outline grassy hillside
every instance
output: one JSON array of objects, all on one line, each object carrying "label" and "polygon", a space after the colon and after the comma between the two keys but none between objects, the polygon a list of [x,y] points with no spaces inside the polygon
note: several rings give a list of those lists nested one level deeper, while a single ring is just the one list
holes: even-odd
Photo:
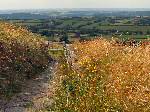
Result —
[{"label": "grassy hillside", "polygon": [[103,39],[99,39],[92,41],[72,44],[72,48],[74,52],[72,66],[68,68],[65,62],[60,65],[58,73],[59,74],[56,81],[58,83],[58,87],[56,93],[56,101],[53,110],[60,112],[64,111],[65,112],[150,112],[150,44],[146,44],[138,47],[124,46],[120,46],[115,43],[115,41],[110,41]]},{"label": "grassy hillside", "polygon": [[8,92],[8,90],[13,90],[17,84],[26,79],[29,78],[33,77],[47,67],[48,63],[48,62],[50,58],[48,54],[48,50],[45,43],[45,40],[38,35],[32,33],[20,27],[14,26],[14,25],[2,22],[0,22],[0,95],[4,93],[4,92]]}]

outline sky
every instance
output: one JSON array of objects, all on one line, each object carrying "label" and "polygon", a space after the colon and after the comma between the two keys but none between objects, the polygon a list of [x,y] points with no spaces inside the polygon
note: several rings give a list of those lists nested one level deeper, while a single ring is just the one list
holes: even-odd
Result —
[{"label": "sky", "polygon": [[0,10],[11,9],[39,9],[56,8],[150,8],[150,0],[0,0]]}]

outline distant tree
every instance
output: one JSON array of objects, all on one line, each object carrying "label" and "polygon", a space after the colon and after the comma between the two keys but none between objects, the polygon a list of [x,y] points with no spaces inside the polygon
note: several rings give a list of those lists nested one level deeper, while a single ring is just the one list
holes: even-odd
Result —
[{"label": "distant tree", "polygon": [[81,34],[80,36],[80,32],[76,32],[75,35],[75,37],[80,38]]},{"label": "distant tree", "polygon": [[41,30],[41,35],[46,36],[54,36],[54,33],[47,30],[43,30],[42,32]]},{"label": "distant tree", "polygon": [[60,42],[64,41],[65,43],[69,43],[68,34],[66,33],[64,33],[60,39]]},{"label": "distant tree", "polygon": [[38,30],[37,26],[27,26],[29,27],[29,31],[30,30],[34,33],[38,33],[39,32],[39,28]]},{"label": "distant tree", "polygon": [[145,32],[139,31],[139,35],[143,35],[144,33]]},{"label": "distant tree", "polygon": [[150,31],[147,31],[146,34],[149,35],[150,33]]}]

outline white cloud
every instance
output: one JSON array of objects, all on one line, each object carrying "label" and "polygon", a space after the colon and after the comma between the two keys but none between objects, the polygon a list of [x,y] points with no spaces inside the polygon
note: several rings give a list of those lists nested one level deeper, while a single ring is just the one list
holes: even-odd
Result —
[{"label": "white cloud", "polygon": [[150,0],[0,0],[0,9],[26,9],[43,8],[150,8]]},{"label": "white cloud", "polygon": [[0,0],[0,9],[21,9],[36,8],[44,8],[46,5],[48,7],[49,4],[49,0]]}]

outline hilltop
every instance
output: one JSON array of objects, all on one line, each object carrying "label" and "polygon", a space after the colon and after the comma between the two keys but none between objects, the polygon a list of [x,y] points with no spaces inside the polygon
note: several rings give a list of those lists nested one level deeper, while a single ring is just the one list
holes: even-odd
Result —
[{"label": "hilltop", "polygon": [[3,22],[0,22],[0,96],[3,96],[5,93],[5,96],[13,92],[17,92],[19,90],[17,89],[16,89],[21,82],[27,79],[29,79],[33,77],[44,70],[48,65],[51,60],[50,56],[49,56],[47,47],[45,43],[46,40],[39,35],[34,34],[23,28],[16,26],[15,25]]}]

